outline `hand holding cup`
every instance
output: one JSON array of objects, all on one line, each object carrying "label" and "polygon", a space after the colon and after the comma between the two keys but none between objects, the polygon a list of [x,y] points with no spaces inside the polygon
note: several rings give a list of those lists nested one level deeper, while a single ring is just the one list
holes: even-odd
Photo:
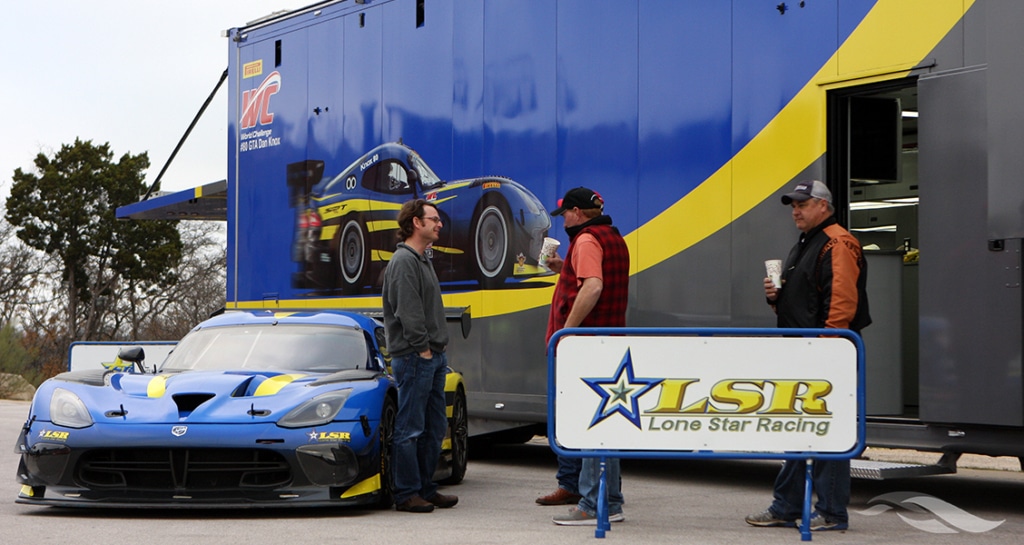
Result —
[{"label": "hand holding cup", "polygon": [[782,287],[781,279],[782,265],[782,261],[778,259],[765,260],[766,273],[777,290]]},{"label": "hand holding cup", "polygon": [[552,237],[545,237],[542,246],[540,254],[538,258],[538,264],[545,267],[548,267],[547,263],[549,258],[557,256],[557,252],[560,242]]}]

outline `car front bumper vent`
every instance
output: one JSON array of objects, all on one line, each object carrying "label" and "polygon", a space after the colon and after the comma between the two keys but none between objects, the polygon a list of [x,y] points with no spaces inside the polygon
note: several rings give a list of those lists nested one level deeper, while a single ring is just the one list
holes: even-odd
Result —
[{"label": "car front bumper vent", "polygon": [[241,488],[247,489],[280,487],[291,482],[292,478],[289,464],[279,453],[258,449],[99,449],[83,454],[76,467],[75,478],[81,485],[95,489],[111,489],[118,488],[145,491],[202,491]]}]

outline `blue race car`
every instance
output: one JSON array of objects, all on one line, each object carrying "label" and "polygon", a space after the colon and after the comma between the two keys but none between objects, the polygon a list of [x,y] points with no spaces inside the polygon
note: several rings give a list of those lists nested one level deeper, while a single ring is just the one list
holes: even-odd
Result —
[{"label": "blue race car", "polygon": [[[368,505],[384,508],[392,506],[391,442],[397,405],[396,385],[389,371],[382,323],[361,314],[328,311],[312,312],[231,311],[205,321],[185,336],[161,365],[146,368],[141,348],[122,349],[119,359],[137,364],[135,369],[114,371],[101,369],[66,372],[44,382],[37,391],[16,447],[21,456],[17,479],[22,486],[16,502],[37,505],[115,507],[258,507]],[[450,424],[434,479],[450,484],[460,482],[465,474],[468,436],[465,391],[460,374],[449,370],[446,388]]]},{"label": "blue race car", "polygon": [[440,281],[449,289],[460,289],[459,282],[491,288],[504,286],[508,278],[525,278],[552,273],[537,262],[543,240],[551,224],[550,216],[535,195],[520,184],[508,178],[493,176],[445,182],[434,173],[419,154],[401,142],[384,144],[369,151],[335,176],[322,180],[323,162],[307,161],[288,166],[288,176],[292,205],[298,208],[292,258],[300,263],[300,270],[293,275],[293,287],[353,293],[380,290],[383,269],[396,247],[397,215],[402,204],[410,199],[423,198],[436,205],[443,222],[441,239],[433,245],[431,258]]}]

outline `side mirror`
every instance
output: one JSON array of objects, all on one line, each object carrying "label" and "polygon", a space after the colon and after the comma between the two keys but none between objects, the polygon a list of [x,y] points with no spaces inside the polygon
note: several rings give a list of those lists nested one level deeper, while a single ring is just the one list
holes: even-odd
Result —
[{"label": "side mirror", "polygon": [[144,366],[145,352],[143,348],[139,346],[134,346],[136,347],[123,348],[118,351],[118,358],[123,361],[127,361],[135,364],[141,373],[147,372]]}]

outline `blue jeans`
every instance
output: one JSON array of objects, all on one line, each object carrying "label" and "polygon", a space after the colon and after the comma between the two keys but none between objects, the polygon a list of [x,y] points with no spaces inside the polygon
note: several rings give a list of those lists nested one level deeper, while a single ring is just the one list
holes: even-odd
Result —
[{"label": "blue jeans", "polygon": [[[583,458],[579,481],[579,493],[583,496],[576,507],[591,516],[596,516],[600,478],[600,458]],[[606,465],[605,470],[607,475],[608,515],[621,513],[624,500],[621,490],[620,459],[616,458],[606,458]]]},{"label": "blue jeans", "polygon": [[[850,501],[851,489],[849,460],[817,460],[813,463],[812,476],[813,489],[817,496],[815,510],[824,516],[828,521],[848,523],[847,507]],[[806,469],[806,460],[786,460],[777,477],[774,488],[774,500],[770,508],[773,514],[784,520],[799,520],[802,515]]]},{"label": "blue jeans", "polygon": [[392,357],[392,368],[398,387],[398,407],[393,447],[394,451],[395,503],[402,503],[414,496],[429,499],[437,493],[437,485],[431,480],[437,467],[447,424],[444,389],[447,363],[446,354],[434,352],[432,359],[424,359],[416,353]]},{"label": "blue jeans", "polygon": [[556,476],[558,487],[575,494],[579,494],[580,474],[582,466],[583,460],[579,458],[573,458],[561,456],[557,456],[558,468]]}]

